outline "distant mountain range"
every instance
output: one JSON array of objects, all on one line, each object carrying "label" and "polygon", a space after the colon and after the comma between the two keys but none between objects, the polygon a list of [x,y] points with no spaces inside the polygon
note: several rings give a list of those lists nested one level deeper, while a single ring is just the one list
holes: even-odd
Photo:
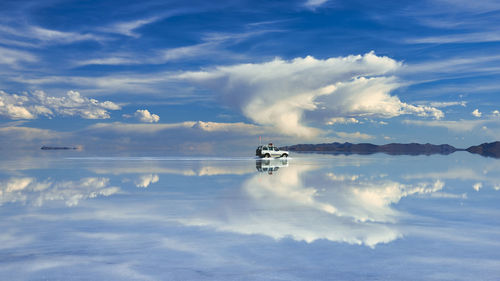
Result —
[{"label": "distant mountain range", "polygon": [[450,154],[456,151],[466,151],[484,156],[491,157],[500,158],[500,142],[485,143],[477,146],[472,146],[466,149],[456,148],[448,144],[434,145],[429,143],[425,144],[412,143],[408,144],[394,143],[383,145],[378,145],[367,143],[354,144],[352,143],[340,143],[336,142],[332,143],[314,144],[300,144],[283,147],[283,149],[291,151],[304,152],[330,153],[339,154],[363,154],[384,153],[392,155],[413,155]]},{"label": "distant mountain range", "polygon": [[500,141],[495,141],[497,142],[488,143],[484,143],[480,145],[476,146],[472,146],[466,149],[468,152],[478,154],[489,157],[500,158]]}]

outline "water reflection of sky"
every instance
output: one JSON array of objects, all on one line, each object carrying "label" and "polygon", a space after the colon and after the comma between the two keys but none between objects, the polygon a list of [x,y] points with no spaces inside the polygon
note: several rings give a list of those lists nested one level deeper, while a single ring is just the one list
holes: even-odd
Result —
[{"label": "water reflection of sky", "polygon": [[390,156],[382,155],[358,156],[298,155],[294,158],[257,161],[249,158],[28,158],[0,162],[0,276],[9,280],[30,279],[211,280],[492,280],[500,278],[500,204],[500,161],[462,153],[446,156]]}]

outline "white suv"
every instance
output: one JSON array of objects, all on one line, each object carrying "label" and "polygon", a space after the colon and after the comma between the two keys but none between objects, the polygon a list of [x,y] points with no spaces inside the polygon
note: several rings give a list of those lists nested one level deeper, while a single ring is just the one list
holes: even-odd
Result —
[{"label": "white suv", "polygon": [[281,150],[277,147],[273,146],[273,144],[271,143],[267,145],[262,145],[257,148],[256,151],[256,156],[258,156],[262,158],[279,157],[288,157],[289,153],[288,151]]}]

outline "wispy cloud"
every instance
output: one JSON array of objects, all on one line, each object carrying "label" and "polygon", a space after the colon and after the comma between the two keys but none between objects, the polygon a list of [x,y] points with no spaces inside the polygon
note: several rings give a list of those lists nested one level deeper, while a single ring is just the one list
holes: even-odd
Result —
[{"label": "wispy cloud", "polygon": [[403,123],[406,124],[421,126],[446,128],[446,129],[457,132],[467,132],[484,126],[487,124],[498,124],[499,122],[498,120],[486,119],[481,120],[463,120],[455,121],[433,120],[426,120],[428,121],[420,120],[404,120]]},{"label": "wispy cloud", "polygon": [[419,72],[423,72],[432,74],[439,73],[448,73],[459,74],[475,72],[483,72],[484,66],[497,65],[500,60],[500,55],[469,55],[467,56],[446,58],[439,60],[424,61],[418,63],[406,64],[403,70],[403,72],[410,74]]},{"label": "wispy cloud", "polygon": [[92,125],[87,129],[91,130],[114,131],[116,132],[127,133],[135,132],[140,133],[156,133],[165,130],[183,128],[188,129],[199,130],[207,132],[237,132],[257,135],[263,130],[258,126],[241,122],[233,123],[203,122],[205,121],[184,121],[186,122],[157,124],[135,124],[115,122],[111,123],[99,123]]},{"label": "wispy cloud", "polygon": [[304,6],[310,9],[315,9],[321,6],[330,0],[307,0],[304,4]]},{"label": "wispy cloud", "polygon": [[166,17],[164,16],[155,16],[147,18],[139,19],[130,21],[114,23],[109,26],[99,29],[104,32],[121,34],[124,35],[137,38],[140,37],[140,33],[133,32],[137,29],[141,28],[141,27],[155,22]]},{"label": "wispy cloud", "polygon": [[228,47],[257,36],[274,32],[283,32],[283,30],[275,29],[261,29],[263,30],[248,31],[237,33],[233,33],[215,32],[205,33],[200,36],[200,42],[195,44],[164,49],[160,49],[150,50],[146,55],[141,53],[125,52],[104,54],[102,57],[76,61],[73,63],[77,66],[92,65],[125,65],[148,64],[162,64],[175,61],[184,60],[188,60],[202,57],[205,59],[215,57],[227,59],[236,58],[241,58],[244,56],[227,50]]},{"label": "wispy cloud", "polygon": [[33,54],[29,52],[16,50],[15,49],[11,49],[0,47],[0,64],[4,64],[16,67],[21,63],[24,62],[34,62],[38,61],[38,57]]},{"label": "wispy cloud", "polygon": [[71,43],[81,41],[86,41],[90,40],[95,41],[100,41],[104,40],[104,37],[101,37],[94,34],[89,33],[69,32],[54,30],[36,26],[33,26],[28,28],[29,32],[24,36],[28,35],[29,37],[37,39],[44,42],[53,43],[60,43],[58,44]]},{"label": "wispy cloud", "polygon": [[433,36],[429,37],[414,38],[405,40],[406,43],[413,44],[440,44],[463,43],[469,43],[492,42],[496,42],[500,41],[500,33],[496,31],[489,32],[484,32],[468,33],[448,35]]},{"label": "wispy cloud", "polygon": [[466,107],[467,103],[466,101],[451,101],[447,102],[429,102],[429,105],[433,107],[441,108],[446,107],[459,106]]},{"label": "wispy cloud", "polygon": [[347,118],[343,117],[335,117],[328,119],[326,123],[327,125],[344,124],[357,124],[361,122],[358,119],[350,117]]},{"label": "wispy cloud", "polygon": [[358,132],[351,133],[345,132],[336,132],[336,135],[343,139],[344,139],[347,141],[351,141],[368,140],[373,139],[376,137],[371,135]]},{"label": "wispy cloud", "polygon": [[3,25],[0,25],[0,35],[3,35],[4,42],[19,46],[28,47],[39,48],[41,43],[42,45],[65,44],[83,41],[92,41],[103,42],[109,39],[104,36],[98,35],[90,32],[84,33],[76,31],[63,31],[45,28],[40,26],[32,25],[27,25],[15,28]]}]

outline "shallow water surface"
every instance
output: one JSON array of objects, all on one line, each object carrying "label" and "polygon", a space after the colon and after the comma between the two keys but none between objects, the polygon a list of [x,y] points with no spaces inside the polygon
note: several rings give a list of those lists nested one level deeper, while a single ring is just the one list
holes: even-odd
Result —
[{"label": "shallow water surface", "polygon": [[253,158],[167,157],[76,157],[63,156],[10,159],[0,161],[0,276],[6,280],[319,280],[499,280],[500,273],[500,160],[482,157],[463,152],[445,156],[329,155],[297,154],[288,159],[257,160]]}]

